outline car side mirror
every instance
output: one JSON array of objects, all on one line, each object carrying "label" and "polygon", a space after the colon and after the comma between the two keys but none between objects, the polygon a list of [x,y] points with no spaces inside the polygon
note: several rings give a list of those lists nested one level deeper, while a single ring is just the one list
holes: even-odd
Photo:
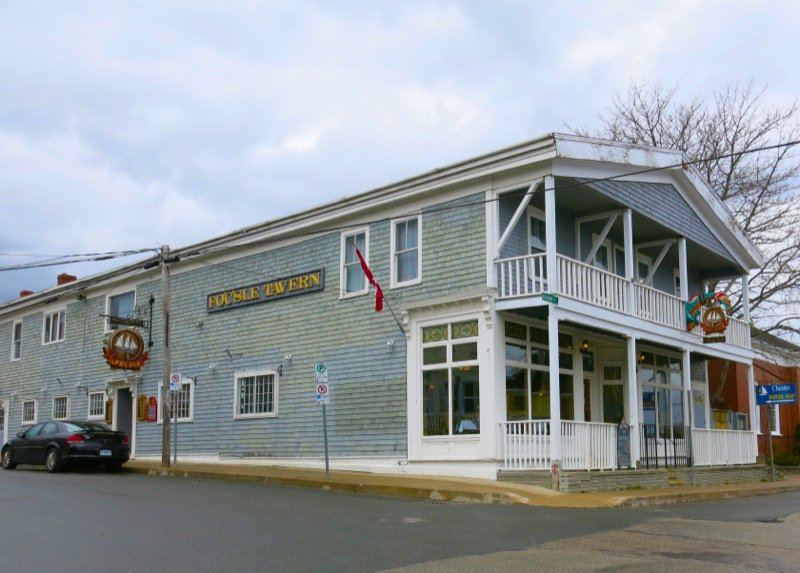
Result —
[{"label": "car side mirror", "polygon": [[19,438],[25,438],[25,433],[21,431],[19,432],[17,432],[16,436]]}]

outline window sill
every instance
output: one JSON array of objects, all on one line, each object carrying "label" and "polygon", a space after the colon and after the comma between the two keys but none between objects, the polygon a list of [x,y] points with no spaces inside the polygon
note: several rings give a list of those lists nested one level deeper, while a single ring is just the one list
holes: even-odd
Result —
[{"label": "window sill", "polygon": [[416,279],[399,283],[390,283],[390,289],[398,289],[418,285],[422,283],[422,278]]},{"label": "window sill", "polygon": [[265,414],[234,415],[234,420],[245,420],[254,419],[273,418],[277,418],[279,414],[275,413],[263,413]]},{"label": "window sill", "polygon": [[342,300],[346,299],[355,298],[369,294],[369,290],[353,292],[345,293],[340,293],[339,299]]}]

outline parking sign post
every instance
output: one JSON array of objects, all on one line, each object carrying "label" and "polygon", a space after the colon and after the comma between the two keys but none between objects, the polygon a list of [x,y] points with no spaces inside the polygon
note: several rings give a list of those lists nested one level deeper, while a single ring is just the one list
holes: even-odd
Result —
[{"label": "parking sign post", "polygon": [[328,372],[327,363],[321,362],[315,364],[314,372],[315,380],[315,393],[317,403],[322,405],[323,426],[325,465],[326,478],[329,474],[329,455],[328,442],[327,423],[326,406],[330,400],[330,390],[328,382]]}]

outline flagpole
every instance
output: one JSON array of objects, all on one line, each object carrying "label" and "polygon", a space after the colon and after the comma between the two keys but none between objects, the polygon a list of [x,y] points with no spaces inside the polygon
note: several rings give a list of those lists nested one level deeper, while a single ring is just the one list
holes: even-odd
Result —
[{"label": "flagpole", "polygon": [[405,337],[406,333],[404,328],[399,320],[395,314],[395,313],[388,301],[384,296],[384,302],[386,305],[386,307],[390,310],[391,314],[400,330],[404,337]]}]

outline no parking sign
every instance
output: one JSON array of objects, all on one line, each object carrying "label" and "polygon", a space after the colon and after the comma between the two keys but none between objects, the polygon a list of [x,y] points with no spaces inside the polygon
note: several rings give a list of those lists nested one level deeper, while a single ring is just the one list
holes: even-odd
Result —
[{"label": "no parking sign", "polygon": [[329,387],[328,383],[316,383],[316,402],[319,404],[328,404],[330,400]]}]

